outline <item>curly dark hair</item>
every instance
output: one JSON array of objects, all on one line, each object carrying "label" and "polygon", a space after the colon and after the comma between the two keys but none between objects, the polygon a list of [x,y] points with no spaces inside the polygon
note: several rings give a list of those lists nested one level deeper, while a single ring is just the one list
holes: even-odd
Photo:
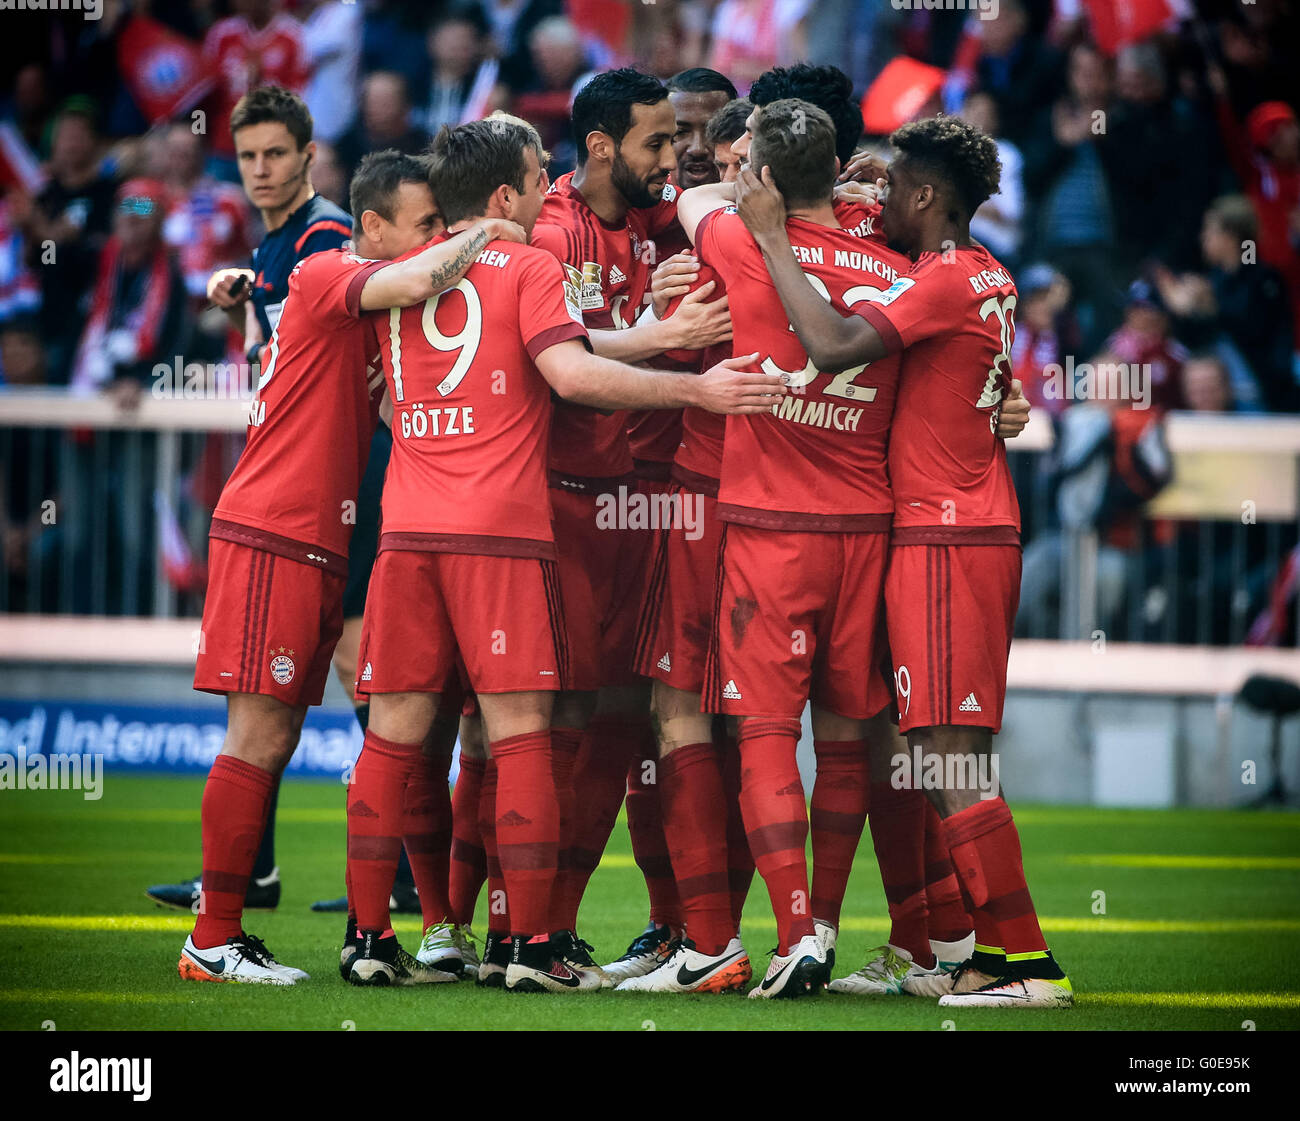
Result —
[{"label": "curly dark hair", "polygon": [[900,156],[924,175],[932,175],[951,187],[967,218],[999,189],[1001,166],[995,141],[988,135],[956,117],[938,116],[905,124],[890,136],[889,141]]},{"label": "curly dark hair", "polygon": [[852,80],[835,66],[798,63],[789,67],[775,67],[763,73],[753,84],[748,96],[753,105],[763,107],[777,100],[795,98],[809,102],[826,112],[834,123],[836,131],[836,153],[842,164],[850,160],[863,133],[863,120],[859,102],[854,98]]}]

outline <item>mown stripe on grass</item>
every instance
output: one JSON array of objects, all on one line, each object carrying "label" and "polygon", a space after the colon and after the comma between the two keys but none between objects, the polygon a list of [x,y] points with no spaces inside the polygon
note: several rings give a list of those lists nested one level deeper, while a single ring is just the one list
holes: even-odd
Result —
[{"label": "mown stripe on grass", "polygon": [[1212,870],[1300,870],[1300,857],[1284,856],[1227,856],[1149,853],[1098,854],[1070,854],[1062,857],[1067,864],[1109,867]]},{"label": "mown stripe on grass", "polygon": [[1115,1006],[1166,1007],[1181,1008],[1215,1008],[1248,1010],[1256,1008],[1300,1008],[1300,995],[1292,994],[1248,992],[1084,992],[1077,995],[1080,1004],[1103,1004]]},{"label": "mown stripe on grass", "polygon": [[193,998],[190,994],[170,993],[137,993],[120,991],[59,990],[9,990],[0,992],[0,1003],[15,1003],[48,1005],[54,1003],[121,1004],[171,1004],[192,1003]]}]

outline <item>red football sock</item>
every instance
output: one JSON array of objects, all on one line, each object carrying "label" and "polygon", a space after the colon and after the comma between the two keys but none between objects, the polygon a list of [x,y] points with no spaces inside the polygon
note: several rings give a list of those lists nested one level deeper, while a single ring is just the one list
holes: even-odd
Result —
[{"label": "red football sock", "polygon": [[977,926],[977,940],[983,944],[1002,945],[1010,962],[1018,955],[1040,956],[1047,950],[1024,875],[1020,843],[1010,809],[1001,797],[981,801],[945,819],[943,825],[955,870],[975,905],[986,910],[997,924],[1000,942],[986,943]]},{"label": "red football sock", "polygon": [[814,934],[813,918],[810,912],[806,853],[808,822],[804,790],[795,759],[801,723],[793,718],[746,718],[742,723],[739,739],[742,767],[740,802],[750,845],[758,870],[767,887],[777,925],[780,954],[787,954],[800,938]]},{"label": "red football sock", "polygon": [[928,917],[928,931],[930,939],[945,942],[957,942],[968,936],[973,930],[973,921],[963,902],[960,888],[950,857],[941,819],[934,807],[927,799],[925,805],[925,889]]},{"label": "red football sock", "polygon": [[728,885],[730,896],[733,935],[739,932],[745,903],[752,883],[755,867],[740,807],[741,766],[738,746],[733,736],[723,733],[720,743],[722,779],[727,812],[726,825]]},{"label": "red football sock", "polygon": [[486,857],[479,825],[479,804],[486,760],[461,754],[459,772],[452,796],[452,837],[450,857],[448,900],[451,920],[459,926],[472,921],[477,898],[486,878]]},{"label": "red football sock", "polygon": [[491,744],[492,756],[497,765],[496,820],[496,844],[500,866],[509,898],[513,935],[526,937],[549,936],[553,907],[552,899],[559,845],[559,806],[552,773],[551,736],[548,729],[502,739]]},{"label": "red football sock", "polygon": [[925,887],[924,812],[927,798],[920,790],[896,788],[888,780],[871,782],[869,826],[891,919],[890,943],[908,951],[919,966],[929,968],[935,964],[929,942]]},{"label": "red football sock", "polygon": [[196,948],[212,948],[241,933],[243,908],[247,887],[259,847],[276,778],[272,774],[231,755],[221,754],[215,759],[205,785],[201,807],[201,823],[203,864],[200,906],[192,936]]},{"label": "red football sock", "polygon": [[736,931],[733,921],[726,865],[726,805],[718,756],[711,742],[679,747],[659,761],[659,795],[663,813],[662,833],[672,839],[669,845],[672,869],[680,896],[686,933],[702,954],[721,954]]},{"label": "red football sock", "polygon": [[359,930],[391,930],[389,904],[404,831],[404,789],[413,770],[421,764],[422,743],[406,744],[386,740],[369,729],[348,790],[348,861]]},{"label": "red football sock", "polygon": [[449,890],[451,828],[451,810],[447,778],[449,767],[448,749],[423,754],[413,765],[403,792],[403,839],[421,907],[424,929],[447,920],[450,914]]},{"label": "red football sock", "polygon": [[555,897],[556,930],[573,930],[576,926],[577,901],[567,889],[572,879],[571,864],[576,818],[573,776],[575,763],[583,737],[581,729],[553,727],[551,731],[552,771],[559,806],[560,824],[560,847],[557,862]]},{"label": "red football sock", "polygon": [[816,775],[811,799],[810,820],[813,859],[812,912],[814,917],[838,925],[841,908],[856,851],[867,817],[870,792],[870,762],[865,740],[849,741],[815,741]]},{"label": "red football sock", "polygon": [[587,885],[604,851],[625,795],[629,762],[644,739],[652,733],[646,721],[595,717],[584,732],[573,768],[581,795],[575,798],[573,827],[559,912],[563,917],[576,916]]},{"label": "red football sock", "polygon": [[649,754],[640,754],[628,767],[626,805],[628,827],[634,858],[643,875],[649,898],[649,918],[651,923],[680,932],[683,919],[682,908],[665,833],[658,778],[660,764],[654,739],[640,743],[643,752],[648,748]]},{"label": "red football sock", "polygon": [[496,761],[490,758],[485,763],[479,803],[479,828],[484,847],[487,881],[489,892],[488,929],[491,933],[507,936],[511,931],[509,901],[500,865],[496,836],[496,806],[498,779]]}]

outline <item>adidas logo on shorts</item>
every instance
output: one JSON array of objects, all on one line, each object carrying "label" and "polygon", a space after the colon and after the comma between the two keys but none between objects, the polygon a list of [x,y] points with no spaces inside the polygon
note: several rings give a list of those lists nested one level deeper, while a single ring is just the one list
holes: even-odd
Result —
[{"label": "adidas logo on shorts", "polygon": [[982,712],[982,708],[977,701],[972,691],[963,701],[959,707],[959,711],[966,712]]},{"label": "adidas logo on shorts", "polygon": [[367,662],[364,667],[360,680],[363,681],[368,681],[372,680],[372,668],[371,663]]},{"label": "adidas logo on shorts", "polygon": [[620,283],[626,280],[625,274],[615,264],[610,270],[608,278],[611,285]]},{"label": "adidas logo on shorts", "polygon": [[723,698],[728,699],[737,700],[742,699],[742,695],[735,684],[734,680],[728,680],[723,689],[722,694]]},{"label": "adidas logo on shorts", "polygon": [[671,663],[669,654],[667,651],[659,660],[657,663],[657,668],[666,672],[671,672]]}]

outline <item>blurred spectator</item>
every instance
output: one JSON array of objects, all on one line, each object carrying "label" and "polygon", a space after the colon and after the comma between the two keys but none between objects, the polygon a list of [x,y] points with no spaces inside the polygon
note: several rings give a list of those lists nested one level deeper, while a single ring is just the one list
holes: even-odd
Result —
[{"label": "blurred spectator", "polygon": [[8,197],[0,197],[0,326],[16,319],[28,317],[39,311],[41,303],[41,289],[36,276],[28,264],[26,244],[21,230],[15,219]]},{"label": "blurred spectator", "polygon": [[589,65],[582,41],[575,27],[566,17],[554,16],[539,22],[528,37],[534,76],[524,87],[517,89],[511,111],[526,119],[536,127],[553,158],[553,175],[558,176],[573,168],[576,159],[570,127],[570,109],[575,83],[587,72]]},{"label": "blurred spectator", "polygon": [[76,354],[71,385],[78,390],[108,389],[124,404],[131,404],[144,389],[156,362],[171,362],[183,352],[187,324],[185,287],[176,261],[163,239],[163,221],[167,203],[166,190],[160,180],[132,179],[119,188],[113,221],[113,233],[101,252],[91,310]]},{"label": "blurred spectator", "polygon": [[312,163],[312,183],[317,193],[345,210],[349,210],[350,204],[347,195],[347,182],[335,149],[332,145],[317,140],[315,157]]},{"label": "blurred spectator", "polygon": [[1032,31],[1028,11],[1021,0],[999,0],[995,18],[984,18],[984,12],[974,12],[967,18],[962,42],[953,61],[953,71],[946,102],[955,108],[967,89],[979,88],[995,99],[1004,137],[1021,148],[1028,139],[1040,107],[1051,103],[1060,94],[1062,61],[1056,50]]},{"label": "blurred spectator", "polygon": [[721,0],[715,10],[712,25],[712,43],[708,66],[728,76],[743,94],[759,75],[774,66],[783,65],[803,59],[805,54],[802,24],[811,6],[811,0]]},{"label": "blurred spectator", "polygon": [[990,249],[1001,262],[1014,272],[1018,266],[1018,258],[1022,237],[1022,220],[1025,203],[1022,180],[1023,160],[1019,149],[1011,142],[1002,138],[997,104],[992,95],[984,91],[974,91],[967,96],[959,116],[996,140],[1001,169],[1000,190],[978,208],[970,223],[971,234]]},{"label": "blurred spectator", "polygon": [[35,153],[48,155],[52,106],[48,76],[44,67],[37,63],[31,63],[22,67],[14,76],[12,95],[6,98],[0,113],[0,119],[12,123],[23,142]]},{"label": "blurred spectator", "polygon": [[1107,339],[1106,350],[1112,353],[1117,361],[1139,369],[1141,377],[1149,389],[1151,407],[1159,409],[1179,408],[1180,403],[1181,367],[1187,356],[1186,348],[1171,336],[1171,317],[1155,285],[1145,280],[1137,280],[1130,286],[1128,302],[1120,328]]},{"label": "blurred spectator", "polygon": [[371,0],[365,7],[362,49],[362,73],[367,74],[381,70],[397,72],[402,75],[410,91],[420,91],[426,89],[429,79],[429,61],[425,40],[431,5],[423,0]]},{"label": "blurred spectator", "polygon": [[18,191],[9,197],[13,220],[22,228],[28,246],[28,261],[41,284],[40,324],[47,353],[48,376],[53,383],[67,382],[76,339],[68,324],[82,322],[90,289],[94,281],[99,251],[110,229],[114,190],[113,180],[101,170],[101,147],[92,110],[79,101],[61,111],[54,126],[48,171],[50,180],[34,200]]},{"label": "blurred spectator", "polygon": [[1229,375],[1223,362],[1216,355],[1199,353],[1189,356],[1182,370],[1182,403],[1187,410],[1197,412],[1224,413],[1233,411],[1235,407]]},{"label": "blurred spectator", "polygon": [[1300,350],[1300,214],[1300,130],[1293,108],[1281,101],[1264,102],[1250,111],[1243,131],[1230,105],[1226,75],[1219,67],[1211,65],[1207,74],[1214,93],[1220,130],[1232,167],[1258,215],[1258,258],[1280,271],[1289,289],[1296,346]]},{"label": "blurred spectator", "polygon": [[432,73],[427,102],[424,109],[424,127],[433,136],[443,125],[454,126],[469,120],[481,119],[506,104],[507,94],[498,81],[500,63],[489,55],[490,42],[487,18],[479,4],[469,4],[450,9],[429,29],[428,44]]},{"label": "blurred spectator", "polygon": [[12,318],[0,328],[0,384],[11,386],[38,386],[46,383],[45,356],[38,325],[34,319]]},{"label": "blurred spectator", "polygon": [[1156,44],[1149,42],[1122,47],[1116,62],[1116,100],[1108,116],[1104,145],[1121,267],[1135,268],[1150,257],[1160,259],[1179,269],[1191,266],[1197,259],[1195,231],[1211,195],[1209,170],[1215,159],[1204,128],[1198,124],[1188,103],[1170,97],[1165,64]]},{"label": "blurred spectator", "polygon": [[363,13],[361,5],[350,0],[304,0],[299,9],[303,16],[302,40],[310,75],[303,95],[313,118],[313,135],[319,141],[334,142],[352,124],[356,111],[356,89],[361,58]]},{"label": "blurred spectator", "polygon": [[360,120],[338,140],[335,149],[347,183],[364,155],[371,152],[391,148],[412,154],[420,154],[426,148],[429,138],[427,133],[411,124],[411,107],[405,80],[400,73],[389,71],[376,71],[365,79],[362,86]]},{"label": "blurred spectator", "polygon": [[1092,44],[1079,44],[1069,52],[1067,68],[1067,94],[1053,105],[1025,150],[1025,186],[1039,201],[1037,251],[1061,269],[1072,284],[1086,349],[1094,349],[1119,320],[1119,289],[1113,257],[1115,234],[1111,188],[1104,163],[1105,125],[1111,100],[1111,77],[1109,63]]},{"label": "blurred spectator", "polygon": [[278,85],[301,95],[307,82],[308,65],[301,27],[296,20],[283,12],[283,0],[232,0],[233,15],[214,23],[203,40],[204,56],[216,75],[217,87],[212,99],[208,125],[217,162],[216,169],[223,177],[237,182],[237,170],[234,163],[234,147],[229,128],[230,113],[241,96],[250,89],[263,85]]},{"label": "blurred spectator", "polygon": [[565,15],[566,7],[564,0],[490,0],[486,8],[497,55],[501,60],[501,74],[503,80],[511,90],[523,90],[535,85],[538,79],[530,44],[533,30],[547,18]]},{"label": "blurred spectator", "polygon": [[1073,347],[1077,340],[1067,335],[1066,312],[1071,292],[1069,281],[1049,265],[1038,263],[1024,270],[1017,279],[1019,302],[1016,311],[1016,327],[1011,357],[1015,377],[1021,380],[1024,394],[1034,408],[1040,408],[1057,417],[1071,402],[1065,392],[1048,392],[1049,377],[1064,366],[1067,347]]},{"label": "blurred spectator", "polygon": [[1293,372],[1293,335],[1290,307],[1282,277],[1269,265],[1253,261],[1257,233],[1257,216],[1247,197],[1237,195],[1219,198],[1206,213],[1201,230],[1202,253],[1210,273],[1176,275],[1162,268],[1154,274],[1163,301],[1176,317],[1179,336],[1191,346],[1214,349],[1230,373],[1234,397],[1240,405],[1277,412],[1294,411],[1300,406]]},{"label": "blurred spectator", "polygon": [[[1133,410],[1123,401],[1112,399],[1077,404],[1062,414],[1049,466],[1058,529],[1036,536],[1025,548],[1017,633],[1054,634],[1063,639],[1088,638],[1096,626],[1112,637],[1118,635],[1125,590],[1143,588],[1143,538],[1139,530],[1143,506],[1172,479],[1172,463],[1165,440],[1162,410]],[[1095,582],[1064,579],[1064,568],[1089,539],[1095,547]],[[1060,589],[1064,586],[1086,587],[1096,596],[1093,605],[1060,603]],[[1172,529],[1166,522],[1153,527],[1153,535],[1164,544],[1172,537]],[[1104,354],[1093,360],[1094,368],[1120,361],[1120,356]]]},{"label": "blurred spectator", "polygon": [[165,242],[176,252],[189,296],[197,304],[207,304],[206,281],[217,268],[236,265],[247,259],[254,243],[251,210],[241,189],[204,173],[204,141],[187,122],[177,121],[164,128],[156,156],[161,162],[149,168],[149,174],[166,184],[168,204],[163,231]]}]

